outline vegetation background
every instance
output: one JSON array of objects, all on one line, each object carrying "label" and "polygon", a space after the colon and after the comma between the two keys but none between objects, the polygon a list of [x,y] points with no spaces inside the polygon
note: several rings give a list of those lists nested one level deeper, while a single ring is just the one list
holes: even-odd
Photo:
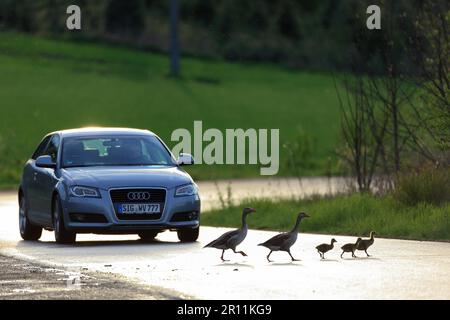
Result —
[{"label": "vegetation background", "polygon": [[[380,33],[366,33],[366,9],[374,1],[362,0],[270,0],[250,1],[228,0],[178,0],[180,24],[179,31],[180,44],[184,54],[215,59],[219,58],[232,61],[271,62],[290,68],[300,68],[304,70],[349,70],[352,66],[348,53],[356,50],[355,41],[362,33],[366,36],[364,53],[366,62],[374,55],[379,42]],[[94,1],[82,0],[3,0],[0,4],[0,27],[18,30],[34,34],[47,35],[81,40],[100,41],[165,52],[169,49],[170,31],[168,18],[170,1],[164,0],[98,0]],[[407,17],[402,28],[411,28],[418,11],[423,5],[422,1],[410,0],[391,1],[395,7],[395,11]],[[76,4],[83,8],[83,27],[81,32],[67,32],[65,21],[67,17],[64,13],[69,4]],[[386,8],[389,1],[378,1],[382,7]],[[399,47],[399,55],[404,48]]]},{"label": "vegetation background", "polygon": [[[194,120],[203,120],[204,127],[229,128],[280,128],[282,150],[279,176],[332,175],[348,175],[355,178],[355,188],[335,198],[276,201],[252,201],[269,212],[282,210],[285,218],[275,220],[273,214],[260,215],[256,220],[259,228],[286,228],[298,206],[316,212],[316,219],[308,227],[312,232],[363,233],[375,229],[385,235],[421,239],[450,239],[448,220],[450,196],[450,83],[449,79],[450,51],[449,31],[450,3],[444,0],[328,0],[239,0],[179,0],[179,39],[182,55],[180,76],[169,76],[170,25],[169,19],[170,0],[1,0],[0,8],[0,188],[15,188],[19,182],[22,166],[44,134],[57,129],[93,125],[150,128],[170,144],[170,133],[177,128],[191,128]],[[189,172],[197,179],[238,178],[259,176],[259,165],[207,166],[190,167]],[[234,225],[242,203],[229,205],[205,217],[205,223],[216,225]],[[82,9],[82,31],[66,30],[66,7],[77,3]],[[367,7],[372,4],[380,5],[382,30],[367,30]]]},{"label": "vegetation background", "polygon": [[[181,78],[169,79],[166,53],[169,49],[169,1],[161,0],[75,0],[5,0],[0,2],[0,70],[2,74],[0,139],[2,154],[0,158],[0,186],[9,187],[18,184],[22,165],[42,136],[52,130],[89,125],[107,125],[151,128],[170,144],[170,132],[177,127],[191,128],[193,120],[203,119],[205,126],[218,128],[243,127],[280,128],[282,146],[280,175],[328,175],[346,173],[335,150],[340,141],[339,105],[332,75],[366,71],[364,65],[369,63],[377,74],[383,74],[383,64],[380,60],[380,31],[367,32],[366,23],[366,9],[371,1],[343,0],[294,1],[290,0],[271,1],[201,0],[179,0],[179,35],[183,56]],[[247,177],[259,175],[259,166],[201,166],[190,170],[194,177],[203,179]],[[402,30],[412,29],[423,4],[419,1],[392,1],[393,10],[403,18]],[[82,6],[82,31],[69,32],[66,28],[66,7],[71,4]],[[417,66],[408,59],[405,46],[395,46],[396,56],[401,56],[404,69],[412,72]],[[363,63],[355,65],[353,58],[356,52]],[[166,110],[175,110],[180,116],[168,114]],[[400,40],[404,34],[394,34]]]}]

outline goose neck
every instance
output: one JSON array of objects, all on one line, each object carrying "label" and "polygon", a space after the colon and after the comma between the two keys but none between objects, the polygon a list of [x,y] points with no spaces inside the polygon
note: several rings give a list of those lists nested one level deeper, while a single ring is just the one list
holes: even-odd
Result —
[{"label": "goose neck", "polygon": [[242,216],[242,229],[247,229],[248,225],[247,227],[247,214],[244,213]]},{"label": "goose neck", "polygon": [[302,218],[298,218],[294,227],[291,232],[298,232],[298,229],[300,225]]}]

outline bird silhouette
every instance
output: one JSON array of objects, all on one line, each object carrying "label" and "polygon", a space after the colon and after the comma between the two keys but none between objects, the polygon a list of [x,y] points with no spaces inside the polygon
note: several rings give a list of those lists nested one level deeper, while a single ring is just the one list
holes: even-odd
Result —
[{"label": "bird silhouette", "polygon": [[204,246],[204,248],[210,248],[222,249],[221,261],[228,261],[224,259],[224,254],[226,250],[231,249],[234,253],[238,253],[244,256],[248,256],[242,251],[236,251],[236,247],[245,239],[248,231],[247,218],[248,214],[252,213],[257,211],[255,209],[247,207],[243,209],[242,218],[242,225],[240,229],[235,230],[227,232],[221,236],[217,239]]},{"label": "bird silhouette", "polygon": [[346,252],[350,252],[352,253],[352,257],[356,258],[356,256],[354,253],[357,247],[362,239],[360,238],[358,238],[356,242],[357,243],[349,243],[342,246],[341,248],[343,251],[341,254],[341,258],[343,258],[343,254]]},{"label": "bird silhouette", "polygon": [[316,248],[321,257],[321,259],[325,259],[324,254],[329,251],[333,249],[335,241],[336,242],[338,242],[334,239],[335,238],[331,239],[331,244],[329,244],[325,243],[317,246]]},{"label": "bird silhouette", "polygon": [[293,257],[290,251],[290,249],[296,241],[298,236],[298,229],[302,219],[310,216],[304,212],[300,212],[297,217],[295,225],[291,231],[286,233],[279,234],[271,238],[265,242],[257,245],[263,246],[269,249],[270,251],[267,257],[267,261],[271,262],[270,257],[273,251],[284,251],[288,253],[293,261],[299,261]]},{"label": "bird silhouette", "polygon": [[367,253],[367,249],[374,243],[374,235],[377,234],[373,231],[371,231],[370,234],[370,238],[368,239],[363,239],[361,240],[356,248],[358,250],[364,250],[368,258],[369,257],[371,256]]}]

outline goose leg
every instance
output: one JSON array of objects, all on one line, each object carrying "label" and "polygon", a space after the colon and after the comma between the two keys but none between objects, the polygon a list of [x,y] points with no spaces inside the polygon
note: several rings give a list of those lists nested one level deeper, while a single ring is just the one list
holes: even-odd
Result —
[{"label": "goose leg", "polygon": [[269,258],[273,251],[270,251],[270,252],[267,257],[268,262],[272,262]]},{"label": "goose leg", "polygon": [[365,249],[365,252],[368,258],[369,257],[371,256],[367,253],[367,249]]},{"label": "goose leg", "polygon": [[343,255],[345,251],[343,251],[340,256],[342,260],[343,256]]},{"label": "goose leg", "polygon": [[237,254],[238,253],[242,255],[243,256],[247,256],[247,254],[246,254],[242,251],[238,251],[238,252],[234,250],[236,249],[233,249],[233,252]]},{"label": "goose leg", "polygon": [[318,250],[317,250],[321,258],[322,260],[323,258],[323,257],[322,253]]},{"label": "goose leg", "polygon": [[353,250],[352,253],[352,257],[356,258],[355,252]]},{"label": "goose leg", "polygon": [[221,257],[222,262],[225,262],[229,260],[225,260],[224,257],[225,249],[223,249]]},{"label": "goose leg", "polygon": [[291,253],[289,249],[288,251],[287,251],[290,256],[293,262],[294,261],[301,261],[299,260],[294,258]]}]

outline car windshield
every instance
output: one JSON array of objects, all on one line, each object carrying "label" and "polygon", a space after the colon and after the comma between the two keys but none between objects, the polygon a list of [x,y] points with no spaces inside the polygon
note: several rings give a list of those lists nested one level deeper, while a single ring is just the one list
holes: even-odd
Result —
[{"label": "car windshield", "polygon": [[157,137],[153,136],[119,136],[115,137],[87,137],[67,138],[63,140],[62,159],[62,168],[96,166],[146,166],[151,165],[174,166],[175,162],[168,151]]}]

